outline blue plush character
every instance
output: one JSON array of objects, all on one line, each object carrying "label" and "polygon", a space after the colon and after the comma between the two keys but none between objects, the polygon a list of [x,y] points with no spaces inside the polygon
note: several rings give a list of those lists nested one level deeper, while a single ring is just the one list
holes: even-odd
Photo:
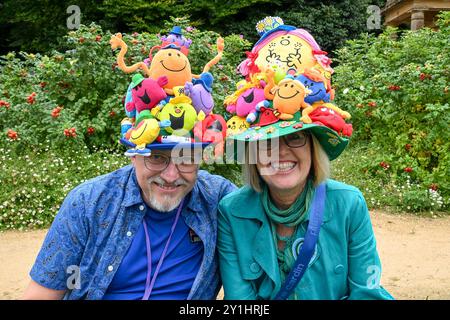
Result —
[{"label": "blue plush character", "polygon": [[124,106],[125,112],[128,118],[135,118],[136,116],[136,109],[135,109],[132,111],[131,112],[127,110],[126,105],[127,107],[127,104],[132,102],[132,90],[134,86],[134,84],[132,81],[128,87],[124,102]]},{"label": "blue plush character", "polygon": [[315,102],[321,101],[324,102],[330,102],[330,93],[325,86],[326,80],[324,76],[319,72],[313,69],[306,69],[304,73],[299,75],[294,79],[299,81],[308,89],[312,92],[305,97],[305,102],[311,105]]}]

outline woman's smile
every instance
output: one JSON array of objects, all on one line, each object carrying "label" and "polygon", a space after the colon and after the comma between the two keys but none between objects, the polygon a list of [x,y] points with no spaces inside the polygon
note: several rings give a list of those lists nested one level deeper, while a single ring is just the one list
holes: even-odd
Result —
[{"label": "woman's smile", "polygon": [[297,166],[297,162],[295,161],[277,161],[279,162],[274,162],[270,163],[270,167],[271,167],[275,174],[290,174]]}]

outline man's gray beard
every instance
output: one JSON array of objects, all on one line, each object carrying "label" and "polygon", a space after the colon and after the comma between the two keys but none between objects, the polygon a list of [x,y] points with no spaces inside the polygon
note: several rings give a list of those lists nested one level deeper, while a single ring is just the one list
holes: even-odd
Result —
[{"label": "man's gray beard", "polygon": [[[175,198],[167,195],[162,195],[162,201],[158,201],[151,193],[148,196],[149,206],[153,209],[160,212],[170,212],[174,210],[174,209],[178,207],[182,200],[190,190],[187,190]],[[147,180],[148,185],[150,186],[152,182],[157,182],[163,184],[163,180],[158,176],[156,177],[152,177]],[[180,178],[175,181],[174,185],[187,185],[187,183],[184,179]]]}]

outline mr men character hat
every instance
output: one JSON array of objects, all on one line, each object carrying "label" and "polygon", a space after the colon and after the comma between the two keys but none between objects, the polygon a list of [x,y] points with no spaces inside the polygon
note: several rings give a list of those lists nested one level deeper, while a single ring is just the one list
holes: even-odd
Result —
[{"label": "mr men character hat", "polygon": [[[334,98],[334,91],[331,85],[331,77],[333,70],[330,65],[331,61],[321,49],[311,34],[304,30],[290,26],[285,26],[279,17],[268,17],[257,23],[257,30],[261,38],[247,55],[248,58],[239,65],[238,69],[245,78],[239,83],[241,88],[251,88],[244,91],[239,89],[230,96],[225,99],[226,110],[234,116],[249,123],[248,129],[230,133],[228,139],[237,142],[247,142],[274,139],[299,131],[306,130],[315,136],[327,154],[330,160],[337,158],[343,151],[348,144],[353,129],[351,124],[346,122],[351,117],[349,113],[341,109],[332,102]],[[242,112],[235,107],[236,102],[245,101],[249,107]],[[257,96],[256,92],[262,93]]]},{"label": "mr men character hat", "polygon": [[[150,65],[142,62],[127,67],[124,57],[127,51],[127,47],[120,33],[112,36],[110,42],[112,49],[120,48],[122,52],[118,55],[117,62],[120,69],[127,73],[136,72],[133,76],[125,97],[124,106],[126,116],[121,123],[121,136],[120,143],[129,148],[125,154],[129,156],[140,155],[149,156],[152,150],[159,149],[171,149],[175,147],[190,148],[203,148],[210,144],[220,143],[217,138],[211,139],[211,134],[197,130],[198,134],[194,134],[194,127],[203,120],[210,120],[214,106],[212,85],[214,76],[208,71],[220,61],[224,47],[224,41],[220,36],[217,41],[217,55],[207,62],[200,75],[193,74],[187,54],[191,41],[183,36],[181,27],[174,26],[168,36],[161,37],[161,45],[151,48],[160,50],[152,57],[150,53]],[[217,131],[217,126],[196,126],[208,130]],[[222,125],[223,135],[226,136],[226,125]],[[143,71],[144,75],[138,72],[139,68]],[[221,115],[214,115],[216,120]]]}]

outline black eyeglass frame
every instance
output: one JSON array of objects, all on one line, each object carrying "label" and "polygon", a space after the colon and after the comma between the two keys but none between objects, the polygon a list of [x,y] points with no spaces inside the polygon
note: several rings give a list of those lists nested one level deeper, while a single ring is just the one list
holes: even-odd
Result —
[{"label": "black eyeglass frame", "polygon": [[[177,160],[180,158],[188,158],[186,157],[178,157],[174,159],[172,157],[165,154],[156,152],[152,152],[152,154],[144,157],[144,164],[147,169],[151,171],[164,171],[169,166],[170,162],[173,162],[177,169],[181,173],[192,173],[198,169],[200,163],[195,163],[195,157],[190,156],[191,161],[194,157],[194,160],[187,164],[176,163],[183,160]],[[165,159],[164,163],[160,163],[160,169],[157,164],[152,164],[148,162],[155,156],[161,157]]]}]

